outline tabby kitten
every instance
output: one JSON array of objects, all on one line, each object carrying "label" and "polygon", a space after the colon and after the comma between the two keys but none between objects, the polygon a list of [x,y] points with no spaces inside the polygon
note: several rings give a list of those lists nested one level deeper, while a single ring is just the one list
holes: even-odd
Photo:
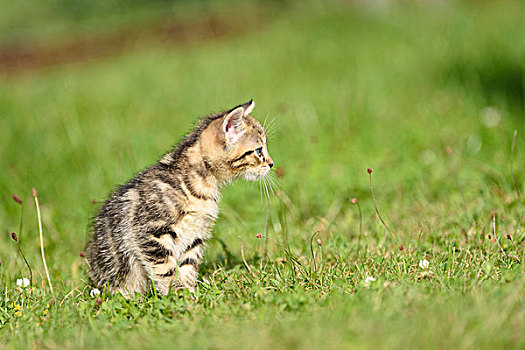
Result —
[{"label": "tabby kitten", "polygon": [[87,248],[91,279],[100,288],[108,287],[111,292],[119,292],[126,296],[149,291],[154,283],[157,293],[165,295],[173,288],[195,289],[199,265],[202,259],[206,240],[210,238],[210,231],[218,215],[219,188],[237,178],[255,181],[265,176],[273,165],[266,143],[266,134],[261,124],[249,115],[255,106],[252,100],[227,112],[215,114],[201,120],[192,132],[183,138],[180,144],[167,154],[156,164],[142,172],[126,184],[120,186],[109,198],[101,208],[95,220],[93,236]]}]

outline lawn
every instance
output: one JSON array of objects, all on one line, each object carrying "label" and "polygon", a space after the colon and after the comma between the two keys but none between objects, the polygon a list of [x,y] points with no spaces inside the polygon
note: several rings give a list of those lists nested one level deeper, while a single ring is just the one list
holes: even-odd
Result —
[{"label": "lawn", "polygon": [[[525,185],[525,5],[522,1],[450,2],[307,3],[267,4],[264,21],[232,15],[231,22],[256,21],[259,27],[215,40],[203,40],[187,45],[153,43],[101,59],[24,72],[0,77],[0,220],[3,232],[0,238],[0,348],[190,348],[321,349],[344,348],[525,348]],[[220,215],[210,242],[196,293],[180,291],[166,297],[93,296],[84,260],[80,257],[89,236],[89,222],[110,190],[157,160],[189,130],[199,118],[250,100],[256,100],[255,117],[270,124],[269,148],[277,175],[268,206],[258,183],[237,182],[223,191]],[[54,291],[49,288],[42,263],[33,188],[37,190],[41,208],[45,251]],[[15,232],[33,272],[34,288],[17,287],[16,280],[30,275],[10,233]],[[19,231],[21,206],[11,198],[14,193],[23,199],[23,228]]]}]

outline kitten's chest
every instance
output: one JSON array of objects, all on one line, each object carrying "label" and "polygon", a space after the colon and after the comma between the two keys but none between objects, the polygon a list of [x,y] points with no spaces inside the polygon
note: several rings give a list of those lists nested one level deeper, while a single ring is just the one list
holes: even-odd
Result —
[{"label": "kitten's chest", "polygon": [[209,231],[218,217],[219,210],[216,202],[212,200],[206,201],[192,201],[187,204],[184,209],[184,216],[176,226],[176,231],[182,235],[201,236],[205,237],[209,235]]}]

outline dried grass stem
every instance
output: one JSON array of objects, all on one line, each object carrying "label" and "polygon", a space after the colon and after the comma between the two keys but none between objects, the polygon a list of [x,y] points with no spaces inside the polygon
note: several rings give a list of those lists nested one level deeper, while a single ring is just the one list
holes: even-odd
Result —
[{"label": "dried grass stem", "polygon": [[51,292],[53,292],[53,287],[51,282],[49,273],[45,257],[44,248],[43,238],[42,227],[41,214],[38,199],[36,195],[36,191],[33,191],[37,212],[38,224],[39,229],[40,241],[42,259],[44,267],[50,288]]}]

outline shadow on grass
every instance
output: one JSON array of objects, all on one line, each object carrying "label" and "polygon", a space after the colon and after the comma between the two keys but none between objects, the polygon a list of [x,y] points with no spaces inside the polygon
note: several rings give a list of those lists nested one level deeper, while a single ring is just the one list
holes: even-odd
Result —
[{"label": "shadow on grass", "polygon": [[[221,247],[222,251],[218,254],[212,259],[205,259],[199,269],[199,274],[201,275],[210,274],[214,271],[218,269],[219,267],[227,271],[239,268],[245,269],[244,263],[240,255],[234,255],[230,250],[226,243],[222,239],[218,237],[214,237],[211,243]],[[246,263],[250,266],[260,264],[263,258],[257,251],[255,254],[250,254],[251,256],[245,259]]]},{"label": "shadow on grass", "polygon": [[458,83],[468,89],[478,87],[487,101],[491,104],[497,104],[504,103],[510,108],[514,108],[525,111],[525,67],[523,60],[519,61],[503,54],[498,54],[492,50],[483,55],[483,60],[459,59],[448,67],[447,71],[449,79]]}]

